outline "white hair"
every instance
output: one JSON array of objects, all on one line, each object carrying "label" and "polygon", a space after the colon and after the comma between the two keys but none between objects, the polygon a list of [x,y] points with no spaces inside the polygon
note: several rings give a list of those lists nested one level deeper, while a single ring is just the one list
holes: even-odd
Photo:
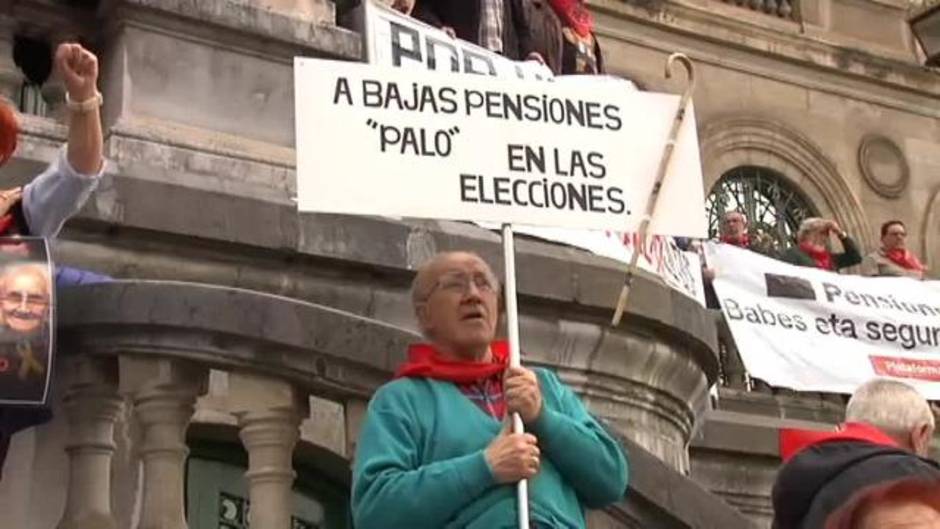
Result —
[{"label": "white hair", "polygon": [[809,233],[817,231],[826,225],[828,221],[822,218],[816,217],[810,217],[804,219],[800,224],[797,235],[797,241],[803,241]]},{"label": "white hair", "polygon": [[745,225],[748,221],[747,214],[735,209],[725,211],[721,216],[722,221],[732,214],[736,214],[741,216]]},{"label": "white hair", "polygon": [[24,261],[10,264],[5,267],[0,278],[0,292],[5,292],[10,281],[19,276],[26,275],[31,275],[38,279],[40,284],[46,295],[51,295],[51,283],[48,265],[31,261]]},{"label": "white hair", "polygon": [[932,428],[935,428],[936,419],[926,399],[913,387],[902,382],[888,379],[874,379],[860,386],[855,392],[847,405],[845,418],[846,422],[862,422],[876,427],[893,437],[905,438],[915,429],[927,424]]}]

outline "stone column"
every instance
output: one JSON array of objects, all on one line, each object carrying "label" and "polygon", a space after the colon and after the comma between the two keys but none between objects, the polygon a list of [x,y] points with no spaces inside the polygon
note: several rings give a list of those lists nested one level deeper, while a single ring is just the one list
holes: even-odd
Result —
[{"label": "stone column", "polygon": [[22,73],[16,65],[13,58],[13,45],[15,21],[4,16],[0,16],[0,96],[4,97],[15,104],[17,104],[19,96],[19,91],[24,77]]},{"label": "stone column", "polygon": [[138,529],[187,529],[184,511],[184,487],[185,463],[187,455],[186,432],[193,414],[196,397],[204,391],[207,369],[184,361],[124,356],[120,357],[121,389],[133,402],[133,416],[140,432],[136,447],[143,463],[142,505]]},{"label": "stone column", "polygon": [[308,405],[305,398],[289,383],[275,379],[247,374],[234,374],[230,375],[230,396],[232,409],[238,419],[241,439],[249,456],[249,466],[246,476],[249,486],[250,514],[249,518],[250,526],[268,529],[291,529],[292,497],[292,484],[296,475],[292,463],[292,454],[298,438],[301,418],[309,414]]},{"label": "stone column", "polygon": [[70,367],[74,377],[66,391],[64,402],[69,429],[69,439],[65,447],[69,457],[69,472],[66,505],[57,529],[117,529],[111,508],[111,469],[112,457],[115,450],[114,427],[124,405],[118,394],[117,379],[117,366],[113,359],[101,359],[81,357]]}]

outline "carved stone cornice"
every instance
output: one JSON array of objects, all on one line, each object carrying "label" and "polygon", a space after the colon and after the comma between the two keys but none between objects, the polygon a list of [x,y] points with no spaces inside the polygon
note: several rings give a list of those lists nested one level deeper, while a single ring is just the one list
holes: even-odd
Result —
[{"label": "carved stone cornice", "polygon": [[877,193],[886,198],[898,198],[906,188],[910,179],[910,170],[905,155],[895,142],[884,136],[876,134],[869,134],[863,138],[859,146],[858,155],[858,162],[860,171],[868,185]]},{"label": "carved stone cornice", "polygon": [[836,166],[822,150],[809,139],[793,129],[776,121],[747,117],[731,117],[710,122],[701,127],[700,134],[706,188],[710,188],[727,170],[745,164],[769,167],[781,173],[808,195],[824,215],[831,216],[863,247],[873,247],[873,238],[870,225],[858,198]]},{"label": "carved stone cornice", "polygon": [[[940,75],[917,63],[913,55],[887,49],[878,49],[863,42],[840,41],[838,36],[805,27],[798,23],[779,19],[710,0],[667,0],[660,2],[648,2],[613,0],[591,0],[590,4],[598,16],[597,33],[603,37],[667,54],[677,51],[685,53],[696,62],[751,76],[757,76],[920,115],[940,117]],[[616,72],[618,63],[629,67],[629,60],[610,56],[607,62]]]}]

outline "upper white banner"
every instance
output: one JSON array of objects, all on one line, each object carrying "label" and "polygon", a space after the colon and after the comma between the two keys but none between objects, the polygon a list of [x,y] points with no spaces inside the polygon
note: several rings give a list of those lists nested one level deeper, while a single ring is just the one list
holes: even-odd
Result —
[{"label": "upper white banner", "polygon": [[[581,85],[502,80],[487,76],[436,73],[326,60],[296,58],[295,67],[297,176],[300,211],[433,218],[623,231],[634,231],[641,219],[678,102],[678,96],[624,90],[618,83],[596,83],[588,94]],[[662,204],[652,223],[652,233],[705,238],[707,229],[703,207],[702,180],[694,121],[691,112],[681,129],[675,153],[661,195]]]},{"label": "upper white banner", "polygon": [[838,274],[813,268],[797,267],[728,245],[708,243],[707,260],[716,273],[714,287],[744,364],[750,374],[773,385],[801,391],[852,393],[859,385],[877,376],[901,379],[919,388],[928,399],[940,399],[940,281],[915,281],[908,278],[873,278]]},{"label": "upper white banner", "polygon": [[533,80],[544,80],[553,77],[551,70],[546,66],[534,61],[513,61],[472,43],[451,37],[439,29],[432,27],[371,0],[364,0],[357,9],[358,27],[362,27],[367,63],[430,71],[477,74]]}]

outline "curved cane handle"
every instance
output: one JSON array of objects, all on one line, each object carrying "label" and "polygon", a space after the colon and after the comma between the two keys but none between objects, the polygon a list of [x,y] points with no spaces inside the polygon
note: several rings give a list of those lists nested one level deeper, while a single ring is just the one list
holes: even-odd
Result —
[{"label": "curved cane handle", "polygon": [[682,53],[673,53],[668,58],[665,67],[665,78],[672,78],[674,65],[677,61],[681,63],[686,71],[687,77],[687,86],[683,94],[686,97],[691,97],[695,84],[695,75],[694,66],[690,58],[686,55]]}]

